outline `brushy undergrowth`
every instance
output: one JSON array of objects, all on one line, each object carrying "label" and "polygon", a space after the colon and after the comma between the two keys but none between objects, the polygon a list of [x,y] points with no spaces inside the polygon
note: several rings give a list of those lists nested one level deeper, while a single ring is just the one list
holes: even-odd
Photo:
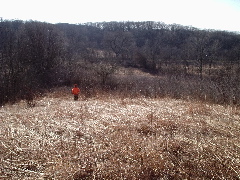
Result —
[{"label": "brushy undergrowth", "polygon": [[27,107],[24,101],[13,105],[7,105],[0,108],[0,179],[110,179],[240,179],[240,110],[236,108],[190,101],[178,100],[167,98],[127,98],[111,95],[97,95],[86,99],[82,97],[77,102],[73,101],[73,97],[61,89],[57,89],[46,96],[35,100],[35,107]]}]

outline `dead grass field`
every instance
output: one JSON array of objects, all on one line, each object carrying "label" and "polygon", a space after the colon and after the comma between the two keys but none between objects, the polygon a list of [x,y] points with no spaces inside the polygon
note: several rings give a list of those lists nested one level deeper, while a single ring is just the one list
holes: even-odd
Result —
[{"label": "dead grass field", "polygon": [[240,179],[240,113],[239,109],[204,103],[171,99],[125,98],[112,95],[102,95],[86,99],[82,98],[74,103],[72,96],[67,94],[67,90],[58,89],[44,97],[37,99],[33,108],[27,108],[25,101],[12,105],[7,105],[0,108],[0,179],[123,179]]}]

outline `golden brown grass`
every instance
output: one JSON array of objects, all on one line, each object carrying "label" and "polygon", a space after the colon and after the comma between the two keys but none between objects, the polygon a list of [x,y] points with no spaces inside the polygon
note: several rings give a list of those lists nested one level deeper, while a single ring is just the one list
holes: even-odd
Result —
[{"label": "golden brown grass", "polygon": [[36,107],[28,108],[24,102],[12,105],[7,105],[0,108],[0,169],[0,179],[240,179],[240,173],[240,114],[238,109],[216,105],[170,99],[127,98],[110,95],[85,99],[80,97],[80,101],[74,102],[72,97],[68,93],[68,89],[64,90],[57,89],[47,96],[35,101]]}]

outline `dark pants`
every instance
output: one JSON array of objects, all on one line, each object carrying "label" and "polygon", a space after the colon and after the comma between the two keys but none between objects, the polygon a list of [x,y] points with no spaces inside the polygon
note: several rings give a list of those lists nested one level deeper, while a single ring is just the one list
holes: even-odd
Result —
[{"label": "dark pants", "polygon": [[78,95],[74,95],[74,100],[77,101],[78,99]]}]

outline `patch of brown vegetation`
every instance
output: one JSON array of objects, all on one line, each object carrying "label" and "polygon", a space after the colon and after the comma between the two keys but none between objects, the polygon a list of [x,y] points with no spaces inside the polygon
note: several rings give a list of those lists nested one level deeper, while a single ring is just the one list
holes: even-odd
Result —
[{"label": "patch of brown vegetation", "polygon": [[0,179],[130,179],[228,179],[240,179],[240,145],[238,140],[240,133],[239,113],[223,106],[169,99],[127,98],[112,96],[96,97],[74,102],[71,96],[64,93],[59,94],[54,91],[49,96],[36,100],[36,107],[28,108],[21,102],[14,105],[7,105],[0,108],[0,140],[0,160],[1,168]]}]

